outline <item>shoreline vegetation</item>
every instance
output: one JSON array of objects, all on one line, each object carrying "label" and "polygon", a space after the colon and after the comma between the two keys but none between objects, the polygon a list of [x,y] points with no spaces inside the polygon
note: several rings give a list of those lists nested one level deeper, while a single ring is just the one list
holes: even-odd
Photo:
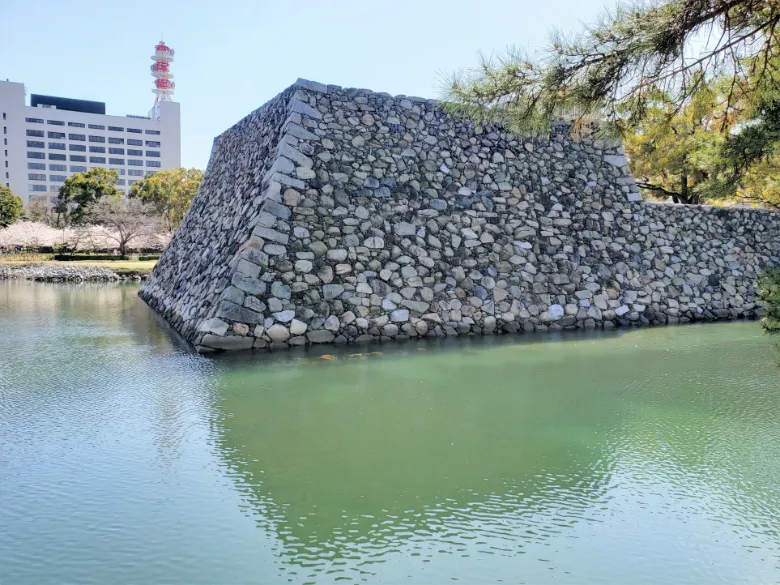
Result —
[{"label": "shoreline vegetation", "polygon": [[775,335],[780,335],[780,267],[774,267],[766,270],[758,281],[759,292],[760,296],[764,303],[764,310],[762,324],[765,330],[769,333]]},{"label": "shoreline vegetation", "polygon": [[92,261],[64,262],[50,261],[34,262],[0,262],[0,280],[27,280],[40,282],[65,283],[141,281],[146,279],[157,261]]}]

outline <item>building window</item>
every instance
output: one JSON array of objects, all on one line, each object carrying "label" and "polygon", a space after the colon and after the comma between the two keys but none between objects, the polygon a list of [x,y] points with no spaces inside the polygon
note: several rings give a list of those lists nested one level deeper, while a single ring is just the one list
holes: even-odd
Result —
[{"label": "building window", "polygon": [[114,168],[109,169],[112,170],[117,171],[117,172],[120,176],[124,176],[125,174],[125,169],[119,168],[120,169]]},{"label": "building window", "polygon": [[85,145],[75,144],[69,144],[69,149],[70,151],[81,152],[86,152],[86,147]]},{"label": "building window", "polygon": [[105,130],[105,126],[104,125],[100,125],[90,124],[88,126],[89,129],[104,130]]},{"label": "building window", "polygon": [[66,159],[66,155],[62,154],[53,153],[49,153],[48,155],[48,159],[51,160],[65,161]]},{"label": "building window", "polygon": [[124,144],[124,138],[109,137],[108,140],[109,144]]},{"label": "building window", "polygon": [[106,160],[105,157],[98,157],[91,156],[89,157],[89,161],[90,163],[101,164],[105,164]]},{"label": "building window", "polygon": [[27,167],[30,170],[45,170],[47,166],[43,163],[38,163],[28,162]]},{"label": "building window", "polygon": [[89,152],[96,153],[105,153],[105,147],[99,146],[89,146]]},{"label": "building window", "polygon": [[41,181],[46,181],[46,174],[34,173],[28,173],[28,180]]},{"label": "building window", "polygon": [[136,146],[140,146],[144,145],[142,140],[134,139],[128,139],[127,142],[128,145]]},{"label": "building window", "polygon": [[46,185],[30,184],[29,186],[28,184],[29,190],[29,191],[34,192],[43,192],[47,191],[47,189]]},{"label": "building window", "polygon": [[50,181],[51,182],[64,183],[66,179],[66,176],[62,175],[50,175],[49,179]]},{"label": "building window", "polygon": [[123,155],[126,153],[125,152],[124,148],[115,148],[109,147],[109,154],[116,154]]},{"label": "building window", "polygon": [[160,151],[155,151],[147,150],[146,152],[146,156],[148,157],[152,157],[159,158],[160,156]]},{"label": "building window", "polygon": [[41,141],[36,141],[28,140],[27,143],[27,147],[30,148],[43,148],[45,147],[45,143]]},{"label": "building window", "polygon": [[126,184],[126,180],[124,179],[119,179],[117,185],[122,186],[124,186]]},{"label": "building window", "polygon": [[141,133],[141,129],[129,128],[127,128],[127,132],[132,133],[136,133],[140,134]]},{"label": "building window", "polygon": [[35,130],[28,129],[26,130],[26,134],[27,136],[36,137],[44,137],[44,131],[40,130]]},{"label": "building window", "polygon": [[140,156],[144,155],[142,150],[132,149],[127,149],[127,154],[133,156]]},{"label": "building window", "polygon": [[70,133],[67,137],[71,140],[80,141],[85,141],[86,139],[85,135],[83,134],[74,134]]},{"label": "building window", "polygon": [[30,117],[24,119],[28,123],[34,123],[43,124],[44,122],[44,120],[43,119],[35,118],[28,118]]},{"label": "building window", "polygon": [[125,128],[113,126],[108,126],[108,130],[111,131],[123,132]]},{"label": "building window", "polygon": [[151,141],[147,140],[145,143],[147,147],[158,148],[160,147],[160,142],[158,141]]},{"label": "building window", "polygon": [[146,166],[149,167],[157,168],[161,167],[161,165],[160,161],[156,161],[148,160],[146,162]]},{"label": "building window", "polygon": [[66,170],[66,165],[62,164],[49,164],[49,169],[50,171],[54,171],[65,172]]},{"label": "building window", "polygon": [[129,169],[128,171],[128,175],[131,176],[144,176],[144,172],[143,170]]},{"label": "building window", "polygon": [[66,124],[62,121],[52,120],[47,120],[47,124],[52,125],[60,126],[64,126]]},{"label": "building window", "polygon": [[119,158],[109,158],[109,164],[122,165],[126,164],[125,163],[125,159]]},{"label": "building window", "polygon": [[70,172],[84,172],[88,171],[86,166],[76,165],[70,165]]},{"label": "building window", "polygon": [[101,136],[97,136],[91,135],[89,137],[89,142],[100,143],[105,143],[106,141],[105,137]]},{"label": "building window", "polygon": [[72,122],[68,122],[68,126],[71,127],[85,128],[85,124],[84,123]]},{"label": "building window", "polygon": [[131,166],[143,166],[143,161],[141,160],[129,159],[128,161],[128,165]]},{"label": "building window", "polygon": [[62,150],[66,150],[65,145],[64,143],[50,142],[48,144],[49,149]]},{"label": "building window", "polygon": [[45,153],[41,152],[28,151],[27,154],[27,158],[36,159],[45,159]]},{"label": "building window", "polygon": [[149,135],[160,135],[160,131],[158,130],[152,130],[149,129],[145,130],[145,133]]},{"label": "building window", "polygon": [[48,134],[48,138],[53,139],[65,139],[65,133],[57,132],[53,132],[49,131]]},{"label": "building window", "polygon": [[73,162],[86,162],[86,156],[82,155],[70,155],[70,161]]}]

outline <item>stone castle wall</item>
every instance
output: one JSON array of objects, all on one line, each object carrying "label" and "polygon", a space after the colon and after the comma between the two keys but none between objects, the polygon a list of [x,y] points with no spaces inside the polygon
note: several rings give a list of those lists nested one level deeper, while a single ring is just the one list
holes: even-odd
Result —
[{"label": "stone castle wall", "polygon": [[647,325],[756,316],[755,281],[762,268],[780,258],[780,214],[757,210],[677,206],[642,202],[618,143],[570,141],[563,132],[545,137],[518,137],[499,128],[480,128],[444,113],[434,101],[300,81],[217,137],[201,191],[140,295],[200,351],[282,347],[307,344],[415,337]]}]

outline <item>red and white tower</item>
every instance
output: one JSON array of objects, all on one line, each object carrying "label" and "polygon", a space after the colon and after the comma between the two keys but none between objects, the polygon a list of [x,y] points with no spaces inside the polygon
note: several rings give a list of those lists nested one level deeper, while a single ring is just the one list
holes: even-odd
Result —
[{"label": "red and white tower", "polygon": [[151,73],[155,80],[155,88],[151,91],[156,94],[156,98],[155,103],[161,100],[170,100],[175,88],[175,84],[173,81],[173,75],[170,71],[169,65],[173,61],[174,55],[174,50],[169,47],[162,40],[155,47],[155,53],[151,58],[154,62],[151,66]]}]

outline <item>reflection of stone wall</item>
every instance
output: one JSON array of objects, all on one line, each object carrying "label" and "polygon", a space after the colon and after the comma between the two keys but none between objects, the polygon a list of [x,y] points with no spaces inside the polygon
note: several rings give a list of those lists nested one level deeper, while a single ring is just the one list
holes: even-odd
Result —
[{"label": "reflection of stone wall", "polygon": [[203,185],[183,223],[140,294],[200,350],[240,349],[425,336],[594,328],[753,316],[757,309],[753,284],[760,269],[780,256],[780,214],[762,211],[668,206],[641,202],[621,147],[603,142],[577,143],[556,132],[548,138],[517,137],[498,128],[479,128],[444,114],[434,101],[328,86],[301,80],[217,138]]}]

